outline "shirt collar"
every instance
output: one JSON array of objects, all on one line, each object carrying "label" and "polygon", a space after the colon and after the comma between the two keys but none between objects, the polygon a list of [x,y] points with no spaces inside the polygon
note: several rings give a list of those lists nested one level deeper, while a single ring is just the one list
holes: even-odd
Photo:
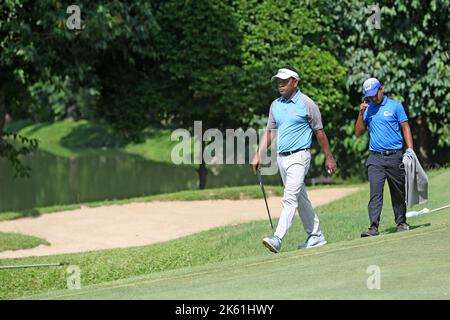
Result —
[{"label": "shirt collar", "polygon": [[384,106],[387,102],[387,96],[384,96],[382,101],[377,105],[376,105],[372,103],[372,106],[375,107],[379,107]]},{"label": "shirt collar", "polygon": [[285,98],[282,96],[280,97],[279,101],[283,103],[289,103],[291,102],[295,104],[296,103],[297,103],[300,98],[301,93],[300,90],[297,90],[296,94],[290,99],[289,100]]}]

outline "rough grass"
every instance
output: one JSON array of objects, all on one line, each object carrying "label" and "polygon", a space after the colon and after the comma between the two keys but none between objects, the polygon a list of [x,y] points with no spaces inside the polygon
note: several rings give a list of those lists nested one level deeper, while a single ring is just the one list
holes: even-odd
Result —
[{"label": "rough grass", "polygon": [[33,248],[42,245],[51,245],[45,240],[37,237],[19,234],[17,233],[6,233],[0,232],[0,252],[4,251],[13,250]]}]

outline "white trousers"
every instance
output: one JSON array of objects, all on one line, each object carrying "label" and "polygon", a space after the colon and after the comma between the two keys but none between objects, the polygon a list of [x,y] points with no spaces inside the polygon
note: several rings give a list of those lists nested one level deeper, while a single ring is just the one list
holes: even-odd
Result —
[{"label": "white trousers", "polygon": [[278,155],[277,160],[284,186],[284,193],[282,201],[282,209],[276,231],[274,235],[282,239],[291,226],[297,208],[305,231],[309,235],[313,234],[318,235],[322,234],[319,224],[319,219],[315,212],[307,195],[304,180],[310,166],[311,155],[309,150],[303,150],[287,156],[282,156]]}]

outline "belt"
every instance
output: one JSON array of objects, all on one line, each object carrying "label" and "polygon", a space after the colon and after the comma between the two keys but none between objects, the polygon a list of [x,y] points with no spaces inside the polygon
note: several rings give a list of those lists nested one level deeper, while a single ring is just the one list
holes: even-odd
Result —
[{"label": "belt", "polygon": [[372,154],[380,154],[385,156],[394,155],[392,154],[402,153],[402,152],[401,148],[400,150],[393,150],[377,151],[371,151]]},{"label": "belt", "polygon": [[279,155],[282,156],[287,156],[291,155],[300,151],[307,150],[309,150],[309,148],[303,148],[301,149],[297,149],[292,151],[284,152],[280,152]]}]

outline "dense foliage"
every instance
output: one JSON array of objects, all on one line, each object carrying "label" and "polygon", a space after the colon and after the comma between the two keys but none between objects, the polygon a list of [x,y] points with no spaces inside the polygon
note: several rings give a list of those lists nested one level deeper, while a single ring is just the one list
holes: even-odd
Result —
[{"label": "dense foliage", "polygon": [[[354,105],[360,101],[361,85],[365,78],[374,76],[380,79],[387,95],[402,102],[409,117],[413,134],[416,152],[426,165],[440,165],[450,162],[450,58],[449,54],[450,34],[450,3],[445,0],[386,0],[378,1],[380,22],[379,29],[370,26],[368,19],[375,12],[368,10],[370,2],[353,0],[328,3],[321,7],[328,20],[327,22],[334,30],[331,49],[348,71],[347,82],[351,99]],[[349,135],[346,142],[347,148],[354,149],[356,144]]]},{"label": "dense foliage", "polygon": [[[402,102],[410,119],[417,153],[429,165],[441,165],[450,162],[450,129],[449,2],[444,0],[379,0],[380,29],[369,26],[371,3],[358,0],[336,2],[300,0],[275,1],[239,0],[197,0],[79,1],[81,16],[81,30],[71,30],[66,27],[67,4],[60,1],[7,0],[0,4],[0,133],[3,133],[5,113],[16,119],[33,119],[37,121],[56,121],[68,117],[108,122],[126,140],[138,140],[144,127],[153,126],[192,128],[194,120],[203,120],[203,129],[247,128],[263,122],[257,120],[266,115],[271,101],[278,95],[270,79],[278,67],[288,63],[298,68],[301,76],[300,89],[316,101],[321,110],[326,132],[337,160],[340,176],[365,175],[364,162],[367,151],[368,135],[355,139],[354,126],[361,97],[361,85],[366,77],[375,76],[381,80],[388,95]],[[322,173],[323,157],[314,146],[315,164],[312,169],[313,176]],[[7,148],[12,160],[18,147],[3,136],[1,157]]]}]

